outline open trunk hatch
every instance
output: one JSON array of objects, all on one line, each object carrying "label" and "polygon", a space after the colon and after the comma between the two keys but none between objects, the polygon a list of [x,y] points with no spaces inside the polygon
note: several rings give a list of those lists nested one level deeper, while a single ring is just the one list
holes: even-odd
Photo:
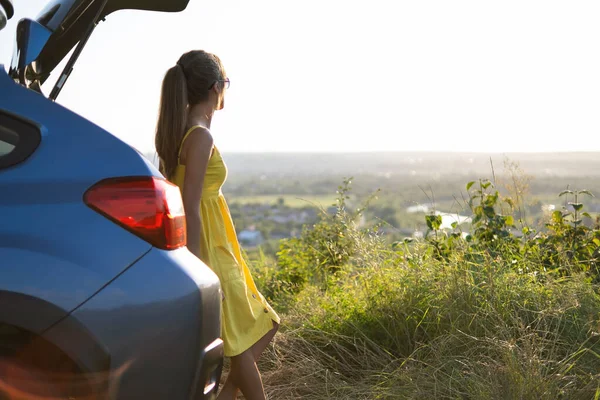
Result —
[{"label": "open trunk hatch", "polygon": [[187,6],[190,0],[51,0],[36,18],[36,22],[52,32],[34,60],[28,60],[26,65],[19,61],[19,54],[28,53],[22,47],[27,45],[26,41],[17,42],[9,74],[20,83],[32,88],[37,88],[47,80],[50,74],[76,44],[79,44],[69,63],[63,72],[50,96],[54,100],[71,71],[74,63],[87,41],[97,23],[113,12],[125,9],[131,9],[166,12],[176,12],[183,11]]}]

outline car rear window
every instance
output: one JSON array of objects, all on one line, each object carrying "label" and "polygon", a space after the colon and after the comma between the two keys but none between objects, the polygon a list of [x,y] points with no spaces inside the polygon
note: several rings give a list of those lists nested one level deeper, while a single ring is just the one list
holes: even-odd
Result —
[{"label": "car rear window", "polygon": [[10,167],[22,162],[28,158],[36,149],[40,143],[41,137],[39,129],[30,123],[17,118],[0,112],[0,169]]}]

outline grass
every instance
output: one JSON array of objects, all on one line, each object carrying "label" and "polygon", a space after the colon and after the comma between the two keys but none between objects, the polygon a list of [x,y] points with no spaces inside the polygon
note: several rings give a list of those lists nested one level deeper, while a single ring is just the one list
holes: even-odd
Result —
[{"label": "grass", "polygon": [[[499,234],[507,229],[496,214],[481,221],[482,233],[471,242],[442,235],[421,242],[391,246],[384,243],[373,232],[359,230],[352,222],[353,218],[342,213],[325,219],[303,233],[302,237],[284,242],[277,260],[264,259],[254,265],[254,274],[259,286],[282,316],[282,329],[259,363],[266,389],[271,399],[466,399],[473,400],[518,399],[523,400],[600,399],[600,299],[599,290],[591,259],[570,261],[571,253],[555,260],[563,264],[548,269],[539,261],[554,241],[541,241],[539,235],[530,239],[496,238],[484,246],[479,241],[488,240],[490,232]],[[565,221],[556,234],[566,235],[582,228]],[[589,235],[600,235],[598,231],[589,230],[580,235],[582,241]],[[482,200],[494,197],[485,193]],[[562,247],[565,238],[555,244]]]},{"label": "grass", "polygon": [[283,317],[283,330],[261,364],[266,386],[273,399],[540,399],[592,399],[600,385],[599,296],[583,274],[559,280],[546,275],[520,274],[494,263],[480,270],[459,257],[448,264],[423,260],[413,264],[392,262],[388,267],[369,268],[342,278],[326,291],[310,284],[296,296],[295,303]]}]

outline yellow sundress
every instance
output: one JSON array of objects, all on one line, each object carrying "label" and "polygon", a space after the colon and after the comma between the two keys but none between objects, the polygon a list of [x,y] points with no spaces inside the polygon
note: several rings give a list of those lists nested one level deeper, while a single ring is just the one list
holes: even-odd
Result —
[{"label": "yellow sundress", "polygon": [[[227,177],[227,168],[218,149],[215,146],[208,164],[203,186],[200,208],[203,234],[201,241],[202,260],[218,275],[225,298],[222,304],[222,319],[221,328],[225,355],[229,357],[238,355],[248,349],[273,328],[273,321],[280,323],[280,318],[257,289],[248,267],[243,258],[228,206],[222,193],[221,188]],[[170,180],[183,191],[186,166],[178,163],[174,175]],[[187,131],[182,140],[179,150],[188,136],[198,126],[194,126]]]}]

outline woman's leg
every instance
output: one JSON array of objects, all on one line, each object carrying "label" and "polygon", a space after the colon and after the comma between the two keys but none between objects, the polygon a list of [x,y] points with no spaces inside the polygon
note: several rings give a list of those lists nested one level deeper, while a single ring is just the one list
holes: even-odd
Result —
[{"label": "woman's leg", "polygon": [[274,320],[273,322],[273,328],[258,341],[251,347],[254,357],[255,361],[259,361],[258,360],[265,349],[271,341],[275,335],[278,330],[279,326]]},{"label": "woman's leg", "polygon": [[232,400],[236,399],[239,389],[234,385],[230,367],[230,371],[227,377],[226,381],[218,395],[216,400]]},{"label": "woman's leg", "polygon": [[234,400],[239,387],[246,400],[265,400],[265,395],[260,374],[254,360],[254,355],[251,348],[241,354],[231,358],[230,369],[228,377],[226,382],[218,397],[218,400]]},{"label": "woman's leg", "polygon": [[262,380],[256,362],[264,350],[277,332],[279,325],[273,321],[274,327],[248,350],[240,355],[231,358],[230,370],[225,383],[218,396],[218,400],[234,400],[240,388],[247,400],[256,399],[264,399],[264,390],[262,384]]}]

